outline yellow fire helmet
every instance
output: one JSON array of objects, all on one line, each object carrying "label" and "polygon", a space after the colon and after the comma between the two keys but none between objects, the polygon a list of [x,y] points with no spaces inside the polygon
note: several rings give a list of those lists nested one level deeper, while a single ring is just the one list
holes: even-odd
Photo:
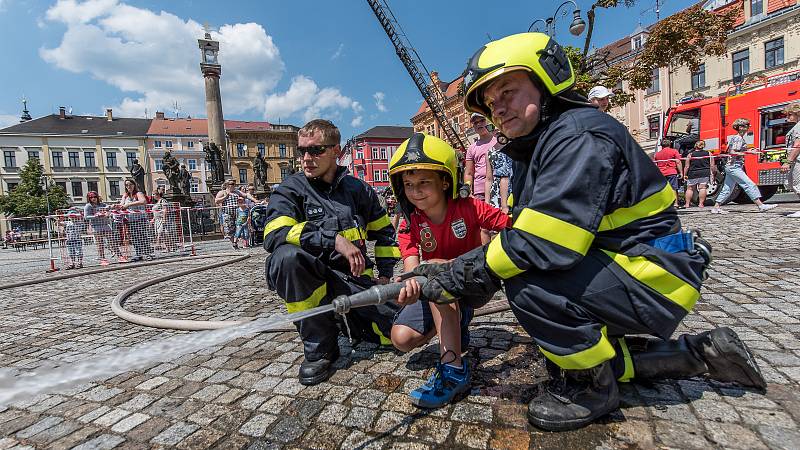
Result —
[{"label": "yellow fire helmet", "polygon": [[411,170],[431,170],[443,172],[450,176],[450,191],[453,199],[458,197],[457,157],[454,149],[445,141],[437,137],[420,133],[414,133],[412,137],[402,143],[392,157],[389,166],[390,183],[393,191],[406,215],[413,211],[413,206],[410,206],[403,191],[403,184],[401,172]]},{"label": "yellow fire helmet", "polygon": [[570,61],[563,49],[554,39],[543,33],[529,32],[511,35],[486,44],[475,53],[469,61],[464,78],[465,98],[465,107],[467,111],[480,113],[489,119],[491,111],[482,101],[482,90],[490,82],[502,74],[517,70],[524,70],[534,75],[551,96],[555,96],[573,87],[576,80]]}]

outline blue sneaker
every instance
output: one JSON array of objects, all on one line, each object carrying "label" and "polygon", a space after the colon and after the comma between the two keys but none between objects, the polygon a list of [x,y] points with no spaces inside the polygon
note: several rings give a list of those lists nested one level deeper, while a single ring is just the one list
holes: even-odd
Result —
[{"label": "blue sneaker", "polygon": [[464,353],[466,352],[469,346],[470,342],[470,337],[469,326],[474,315],[474,309],[469,307],[465,306],[461,308],[461,318],[460,322],[461,338],[461,352]]},{"label": "blue sneaker", "polygon": [[424,385],[416,389],[409,394],[412,404],[418,407],[431,409],[441,407],[452,401],[456,395],[470,390],[470,370],[466,360],[462,360],[462,368],[459,369],[445,364],[438,364],[436,370]]}]

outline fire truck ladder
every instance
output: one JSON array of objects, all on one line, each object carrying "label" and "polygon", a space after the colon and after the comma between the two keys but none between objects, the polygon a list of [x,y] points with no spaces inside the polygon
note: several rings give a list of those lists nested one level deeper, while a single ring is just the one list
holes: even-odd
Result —
[{"label": "fire truck ladder", "polygon": [[395,48],[396,53],[427,103],[444,132],[447,141],[455,148],[463,151],[465,147],[457,132],[445,114],[444,97],[438,87],[428,84],[427,80],[430,79],[430,74],[426,67],[399,24],[385,0],[366,0]]}]

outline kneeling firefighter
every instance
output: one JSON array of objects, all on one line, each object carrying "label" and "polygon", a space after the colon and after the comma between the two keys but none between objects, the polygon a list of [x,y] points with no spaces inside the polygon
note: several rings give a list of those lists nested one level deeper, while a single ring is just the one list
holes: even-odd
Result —
[{"label": "kneeling firefighter", "polygon": [[[710,245],[692,233],[683,232],[674,206],[674,193],[659,171],[620,122],[599,111],[573,90],[576,78],[564,51],[549,35],[525,32],[485,44],[469,61],[465,77],[465,109],[489,117],[508,141],[503,150],[513,159],[513,227],[500,232],[490,243],[467,253],[448,264],[423,267],[430,280],[422,287],[422,298],[440,302],[469,293],[473,295],[498,291],[503,283],[515,316],[545,355],[552,381],[528,406],[529,422],[545,430],[567,430],[581,427],[619,407],[618,383],[636,379],[685,378],[704,374],[716,380],[762,389],[767,386],[749,349],[727,327],[670,340],[671,334],[696,303],[710,258]],[[625,337],[636,334],[656,337]]]}]

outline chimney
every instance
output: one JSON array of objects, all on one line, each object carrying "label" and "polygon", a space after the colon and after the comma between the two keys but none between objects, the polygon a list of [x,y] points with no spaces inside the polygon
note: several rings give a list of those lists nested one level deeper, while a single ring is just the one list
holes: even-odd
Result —
[{"label": "chimney", "polygon": [[62,120],[66,118],[66,109],[64,106],[60,106],[59,109],[59,119],[63,119]]},{"label": "chimney", "polygon": [[106,113],[107,121],[113,121],[113,115],[112,110],[113,109],[110,108],[106,109]]},{"label": "chimney", "polygon": [[156,117],[154,117],[158,120],[164,120],[165,118],[165,113],[163,112],[157,111],[156,113]]}]

